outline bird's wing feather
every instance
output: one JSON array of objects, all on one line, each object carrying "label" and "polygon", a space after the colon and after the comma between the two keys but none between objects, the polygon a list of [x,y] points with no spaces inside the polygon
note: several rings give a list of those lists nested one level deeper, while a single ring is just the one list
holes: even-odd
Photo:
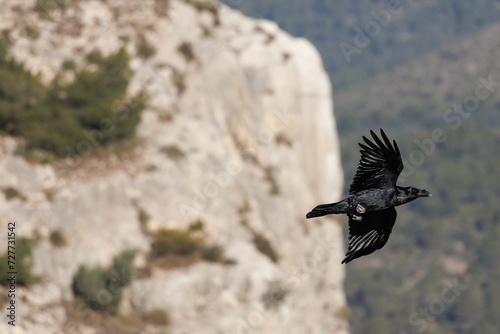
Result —
[{"label": "bird's wing feather", "polygon": [[363,138],[366,144],[359,143],[361,156],[357,171],[349,190],[349,194],[353,194],[359,191],[374,188],[382,188],[395,187],[397,179],[403,168],[403,164],[399,148],[394,140],[392,145],[383,130],[380,130],[383,141],[372,131],[370,131],[374,142],[363,136]]},{"label": "bird's wing feather", "polygon": [[349,235],[348,250],[345,258],[341,263],[347,263],[356,258],[373,253],[374,251],[383,247],[387,242],[396,219],[397,213],[394,207],[390,207],[387,209],[364,213],[361,220],[355,220],[351,214],[349,217]]}]

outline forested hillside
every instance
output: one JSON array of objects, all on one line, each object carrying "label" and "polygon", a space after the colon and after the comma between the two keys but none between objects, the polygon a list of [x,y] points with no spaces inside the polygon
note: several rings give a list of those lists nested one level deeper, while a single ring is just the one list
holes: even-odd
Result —
[{"label": "forested hillside", "polygon": [[500,209],[497,204],[500,193],[500,183],[496,177],[500,159],[496,153],[500,144],[500,64],[498,50],[498,1],[467,2],[463,1],[401,1],[402,9],[359,54],[353,54],[349,64],[338,47],[343,40],[354,45],[355,26],[361,27],[374,18],[369,12],[387,9],[387,2],[378,1],[340,2],[313,1],[302,4],[298,2],[273,1],[274,6],[260,0],[240,4],[241,10],[277,20],[279,25],[295,34],[309,38],[319,47],[334,84],[335,111],[341,142],[346,186],[350,183],[359,160],[358,141],[372,129],[382,128],[399,143],[406,167],[400,179],[401,185],[413,185],[430,190],[433,196],[398,208],[398,218],[388,243],[383,249],[346,265],[346,291],[350,312],[350,323],[353,333],[365,334],[410,333],[500,333],[497,315],[500,311],[499,265]]},{"label": "forested hillside", "polygon": [[[433,196],[398,208],[398,219],[388,243],[382,250],[347,266],[346,293],[349,302],[351,327],[354,333],[399,333],[404,330],[412,333],[424,328],[431,333],[471,333],[474,327],[476,333],[498,333],[500,329],[495,317],[499,311],[500,291],[496,282],[500,279],[498,239],[500,235],[499,210],[497,200],[500,193],[500,186],[495,177],[500,162],[498,156],[492,153],[500,144],[500,132],[498,126],[492,126],[484,115],[493,111],[484,107],[455,129],[450,125],[419,126],[402,128],[391,126],[385,126],[386,122],[374,123],[385,128],[398,141],[407,168],[400,183],[404,185],[416,185],[430,190]],[[359,158],[355,147],[359,139],[352,135],[344,138],[343,146],[346,181],[353,174]],[[437,129],[443,129],[442,144],[432,141],[432,132]],[[353,132],[360,136],[368,131],[367,127],[361,126]],[[430,110],[423,118],[432,117]]]},{"label": "forested hillside", "polygon": [[[367,77],[372,77],[394,67],[415,59],[432,50],[463,36],[479,31],[492,23],[500,21],[500,7],[498,1],[486,0],[473,1],[461,0],[448,1],[396,0],[386,1],[376,0],[342,1],[313,0],[309,1],[291,0],[275,0],[271,1],[259,0],[224,0],[223,2],[242,10],[245,14],[275,21],[285,30],[295,35],[307,38],[320,50],[326,68],[330,75],[334,89],[342,88]],[[348,44],[358,50],[351,53]],[[360,37],[364,33],[366,41]],[[389,13],[385,18],[382,12]],[[360,41],[356,45],[357,35]]]},{"label": "forested hillside", "polygon": [[500,160],[495,153],[500,143],[500,118],[497,110],[500,103],[500,64],[497,47],[491,42],[500,31],[500,25],[495,24],[480,32],[444,46],[412,62],[338,92],[336,107],[341,139],[346,183],[353,177],[360,156],[355,147],[361,136],[373,128],[383,127],[398,141],[406,167],[402,174],[400,184],[420,186],[429,190],[434,196],[398,209],[398,220],[386,247],[371,257],[355,263],[347,268],[346,292],[351,310],[351,325],[354,333],[398,333],[402,332],[457,333],[498,333],[500,329],[496,316],[499,311],[500,291],[496,283],[500,276],[498,261],[500,253],[497,243],[500,231],[498,200],[500,185],[495,176]]}]

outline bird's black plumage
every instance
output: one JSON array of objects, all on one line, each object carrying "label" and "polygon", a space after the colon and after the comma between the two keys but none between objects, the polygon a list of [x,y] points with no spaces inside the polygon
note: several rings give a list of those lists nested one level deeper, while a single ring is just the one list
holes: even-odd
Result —
[{"label": "bird's black plumage", "polygon": [[353,194],[360,191],[372,188],[392,188],[396,186],[396,181],[403,168],[403,164],[399,149],[395,141],[393,147],[385,134],[381,129],[382,138],[384,139],[385,145],[372,130],[371,134],[376,144],[364,136],[362,137],[367,145],[359,143],[361,155],[361,159],[359,163],[357,171],[349,190],[349,194]]},{"label": "bird's black plumage", "polygon": [[361,156],[357,171],[349,190],[349,197],[336,203],[318,205],[305,216],[309,218],[317,217],[329,214],[347,214],[349,218],[349,241],[346,256],[342,263],[346,263],[358,257],[370,254],[376,250],[381,248],[386,244],[395,222],[397,213],[394,207],[412,201],[417,198],[430,196],[430,193],[425,190],[412,187],[400,187],[395,184],[403,168],[403,164],[399,148],[394,140],[392,144],[381,128],[382,141],[373,131],[370,131],[373,141],[363,136],[365,144],[359,143]]},{"label": "bird's black plumage", "polygon": [[396,219],[397,213],[394,207],[390,207],[387,209],[366,213],[361,221],[355,220],[350,216],[349,219],[349,233],[348,250],[345,258],[341,263],[346,263],[358,257],[370,254],[376,250],[381,249],[387,242]]}]

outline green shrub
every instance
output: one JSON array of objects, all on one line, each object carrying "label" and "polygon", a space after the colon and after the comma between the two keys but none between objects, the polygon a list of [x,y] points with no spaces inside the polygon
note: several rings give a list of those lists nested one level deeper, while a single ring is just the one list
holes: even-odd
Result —
[{"label": "green shrub", "polygon": [[67,70],[76,70],[76,66],[77,68],[75,61],[71,60],[65,60],[62,64],[62,69]]},{"label": "green shrub", "polygon": [[63,10],[68,8],[74,4],[75,0],[37,0],[33,9],[42,18],[48,20],[51,18],[53,11],[58,9]]},{"label": "green shrub", "polygon": [[216,26],[220,24],[219,9],[215,2],[203,0],[186,0],[187,3],[191,5],[195,8],[200,12],[206,11],[210,13],[214,16],[214,21]]},{"label": "green shrub", "polygon": [[37,39],[40,37],[40,32],[39,28],[35,25],[31,24],[27,24],[24,28],[24,32],[26,36],[30,39],[36,40]]},{"label": "green shrub", "polygon": [[168,256],[173,256],[175,257],[166,258],[174,267],[180,264],[181,257],[186,257],[185,259],[192,262],[201,259],[211,262],[218,262],[226,264],[233,264],[235,261],[226,260],[223,247],[219,245],[205,245],[205,232],[204,234],[205,223],[199,219],[189,224],[187,230],[173,229],[161,229],[156,232],[152,246],[152,257],[157,258]]},{"label": "green shrub", "polygon": [[148,213],[141,208],[139,208],[138,217],[141,227],[141,228],[145,229],[147,224],[150,219],[150,216],[147,214]]},{"label": "green shrub", "polygon": [[25,196],[16,188],[12,187],[7,187],[3,189],[4,194],[6,199],[9,200],[16,198],[18,198],[22,200],[26,200]]},{"label": "green shrub", "polygon": [[173,68],[172,78],[172,82],[176,88],[177,89],[177,93],[179,96],[183,94],[186,88],[186,82],[185,75],[178,70],[174,69]]},{"label": "green shrub", "polygon": [[195,59],[195,55],[190,42],[183,42],[178,46],[177,51],[179,52],[183,55],[187,63],[188,62],[189,63]]},{"label": "green shrub", "polygon": [[224,248],[219,245],[211,245],[213,246],[204,247],[202,251],[202,258],[207,261],[212,262],[224,262],[225,258],[224,257]]},{"label": "green shrub", "polygon": [[[20,238],[15,241],[15,245],[10,245],[16,248],[12,250],[15,254],[15,259],[10,258],[8,257],[9,253],[7,252],[0,256],[0,284],[6,286],[10,284],[7,280],[12,274],[7,274],[10,272],[16,272],[16,285],[27,286],[39,282],[41,278],[31,273],[32,265],[32,241],[27,238]],[[9,268],[9,260],[14,262],[15,268]]]},{"label": "green shrub", "polygon": [[[42,149],[58,157],[76,157],[85,155],[100,147],[132,138],[135,134],[135,129],[140,120],[140,113],[145,106],[146,95],[142,93],[126,98],[126,90],[131,74],[128,64],[128,56],[124,48],[105,58],[98,52],[93,52],[87,56],[87,61],[92,64],[91,68],[76,72],[74,82],[67,84],[59,83],[60,73],[49,88],[42,85],[38,77],[25,70],[22,65],[7,57],[8,43],[6,39],[0,39],[0,131],[11,135],[25,137],[28,150]],[[63,63],[63,70],[74,69],[74,63],[68,60]]]},{"label": "green shrub", "polygon": [[142,314],[141,319],[146,322],[152,324],[157,325],[161,325],[165,326],[170,324],[172,322],[171,321],[170,317],[166,311],[160,309],[156,309]]},{"label": "green shrub", "polygon": [[177,160],[185,157],[185,155],[177,146],[171,145],[161,146],[160,151],[163,153],[169,158],[175,160]]},{"label": "green shrub", "polygon": [[203,231],[204,229],[204,222],[201,220],[199,219],[189,224],[188,229],[189,232]]},{"label": "green shrub", "polygon": [[199,237],[194,237],[190,232],[176,229],[160,229],[155,236],[155,240],[152,245],[152,249],[155,256],[174,255],[185,255],[183,256],[191,255],[198,251],[203,243],[203,239]]},{"label": "green shrub", "polygon": [[287,294],[289,293],[289,289],[285,288],[280,282],[271,282],[268,287],[267,291],[263,294],[262,299],[264,305],[266,309],[271,310],[276,310],[279,306],[284,300]]},{"label": "green shrub", "polygon": [[27,128],[34,127],[35,122],[44,118],[46,110],[39,110],[39,106],[43,101],[47,93],[47,88],[42,85],[38,77],[34,76],[29,72],[24,70],[23,66],[7,56],[8,50],[8,42],[6,38],[0,38],[0,132],[7,133],[13,135],[21,135]]},{"label": "green shrub", "polygon": [[279,259],[274,249],[269,241],[266,237],[261,234],[257,232],[254,232],[254,236],[253,240],[254,244],[259,251],[264,254],[270,258],[272,262],[277,263]]},{"label": "green shrub", "polygon": [[66,245],[66,240],[63,233],[59,230],[55,230],[51,232],[50,237],[50,241],[54,246],[59,247]]},{"label": "green shrub", "polygon": [[271,169],[268,168],[265,170],[266,174],[266,181],[269,182],[270,186],[271,186],[269,192],[270,195],[275,196],[280,194],[280,189],[277,181]]},{"label": "green shrub", "polygon": [[37,0],[33,9],[33,10],[39,14],[42,18],[47,19],[49,18],[53,10],[57,9],[59,7],[57,2],[53,0]]},{"label": "green shrub", "polygon": [[201,27],[203,34],[202,32],[203,37],[208,38],[213,37],[213,34],[211,29],[203,25],[200,25],[200,29]]},{"label": "green shrub", "polygon": [[90,269],[85,266],[80,266],[74,278],[73,285],[73,290],[76,297],[80,297],[88,303],[89,307],[95,310],[104,311],[110,310],[112,306],[110,306],[113,300],[113,294],[107,290],[107,283],[108,277],[107,270],[98,268]]},{"label": "green shrub", "polygon": [[149,43],[148,42],[144,35],[140,34],[138,37],[137,48],[138,53],[142,58],[146,59],[154,55],[156,51],[154,47],[154,46]]},{"label": "green shrub", "polygon": [[125,286],[129,285],[132,279],[132,261],[136,251],[126,251],[114,258],[114,262],[111,268],[106,269],[100,268],[94,268],[90,269],[81,265],[74,278],[72,287],[76,298],[80,298],[87,303],[89,307],[97,311],[113,315],[116,314],[121,298],[122,291]]}]

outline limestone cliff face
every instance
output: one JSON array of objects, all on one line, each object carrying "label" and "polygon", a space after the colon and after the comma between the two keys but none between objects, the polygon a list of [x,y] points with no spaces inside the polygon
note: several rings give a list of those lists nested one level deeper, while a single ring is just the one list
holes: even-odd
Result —
[{"label": "limestone cliff face", "polygon": [[[85,55],[95,49],[109,54],[124,45],[130,54],[133,73],[129,92],[145,90],[150,98],[137,132],[139,144],[129,153],[98,159],[83,151],[50,165],[31,164],[15,154],[18,141],[12,138],[0,137],[0,188],[14,187],[25,197],[8,199],[0,192],[1,231],[7,231],[7,221],[16,221],[18,235],[36,239],[33,256],[34,272],[44,278],[42,282],[27,289],[19,287],[18,325],[15,329],[1,321],[0,333],[96,333],[102,330],[78,317],[68,315],[61,302],[73,299],[71,284],[79,265],[109,266],[116,255],[127,249],[137,249],[134,265],[138,268],[149,266],[150,275],[135,278],[125,291],[120,306],[120,313],[126,316],[161,308],[171,316],[170,333],[347,333],[346,304],[343,288],[344,269],[340,264],[344,250],[340,223],[330,217],[306,222],[305,213],[317,203],[338,200],[343,187],[330,84],[318,53],[308,41],[289,36],[271,22],[251,19],[224,6],[218,6],[216,12],[196,9],[196,1],[81,1],[63,10],[55,9],[46,20],[33,11],[34,1],[1,0],[0,29],[9,29],[13,41],[10,54],[49,83],[65,59],[74,59],[79,66],[85,66]],[[147,260],[151,247],[150,233],[160,228],[184,228],[197,219],[204,221],[207,242],[222,245],[231,265],[202,261],[168,269],[152,266]],[[253,244],[255,232],[267,238],[280,259],[274,263]],[[61,230],[67,238],[67,246],[55,247],[49,241],[49,233]],[[137,45],[142,38],[156,50],[150,58],[140,57]],[[24,24],[30,24],[40,32],[37,38],[26,38]],[[266,297],[274,291],[287,291],[269,307]],[[162,332],[160,326],[148,325],[142,332]],[[6,236],[1,232],[0,249],[6,249]],[[139,210],[148,217],[141,228]],[[190,49],[183,54],[181,44]]]}]

